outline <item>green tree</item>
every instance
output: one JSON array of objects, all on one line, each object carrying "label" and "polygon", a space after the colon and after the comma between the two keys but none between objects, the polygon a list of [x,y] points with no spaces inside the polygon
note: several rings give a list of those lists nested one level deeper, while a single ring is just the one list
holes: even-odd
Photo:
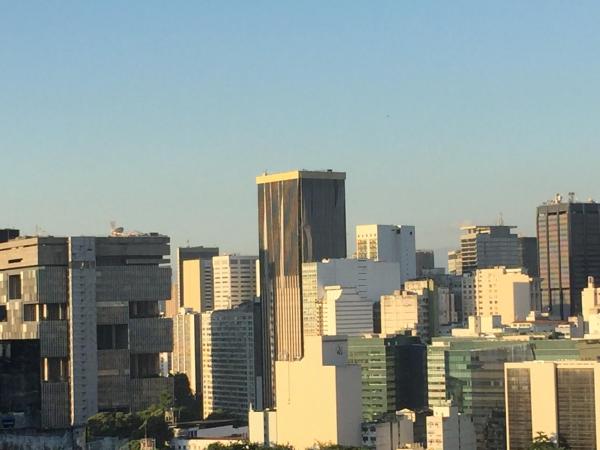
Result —
[{"label": "green tree", "polygon": [[552,441],[549,436],[542,432],[538,432],[537,435],[527,450],[567,450],[567,448]]},{"label": "green tree", "polygon": [[[87,426],[88,438],[92,439],[102,437],[117,437],[121,439],[125,438],[135,440],[147,437],[155,439],[158,448],[164,448],[166,443],[170,440],[173,435],[165,420],[165,409],[172,407],[172,399],[167,393],[161,396],[159,404],[154,404],[143,410],[136,413],[110,412],[99,413],[88,419]],[[139,443],[133,441],[129,448],[134,449],[139,448]]]},{"label": "green tree", "polygon": [[196,421],[201,419],[201,413],[202,405],[200,396],[192,393],[187,375],[182,373],[178,373],[174,375],[174,408],[179,422],[183,422]]}]

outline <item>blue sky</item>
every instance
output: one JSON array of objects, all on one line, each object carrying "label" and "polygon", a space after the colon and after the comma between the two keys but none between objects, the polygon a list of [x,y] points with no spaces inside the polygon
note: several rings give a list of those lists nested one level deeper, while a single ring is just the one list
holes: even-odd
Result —
[{"label": "blue sky", "polygon": [[127,228],[170,234],[174,245],[195,244],[218,245],[227,251],[256,252],[256,175],[265,170],[330,168],[347,171],[347,213],[350,242],[356,223],[396,223],[417,225],[417,245],[441,250],[456,245],[460,223],[493,223],[499,214],[525,234],[534,233],[535,206],[559,192],[575,191],[580,198],[600,197],[600,127],[597,120],[600,101],[600,2],[533,1],[379,2],[156,1],[104,2],[0,2],[0,145],[4,207],[0,224],[32,233],[37,224],[51,234],[106,234],[112,219]]}]

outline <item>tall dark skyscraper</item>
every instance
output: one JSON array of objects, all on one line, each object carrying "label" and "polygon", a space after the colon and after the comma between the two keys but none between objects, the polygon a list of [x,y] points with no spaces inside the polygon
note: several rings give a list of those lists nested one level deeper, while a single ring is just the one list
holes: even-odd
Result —
[{"label": "tall dark skyscraper", "polygon": [[571,193],[569,201],[565,202],[559,194],[555,199],[537,208],[537,231],[539,251],[539,269],[541,281],[542,305],[556,317],[566,318],[570,315],[581,313],[581,291],[587,286],[587,276],[600,277],[600,205],[594,202],[575,202]]},{"label": "tall dark skyscraper", "polygon": [[274,360],[294,361],[303,357],[302,302],[302,263],[320,261],[325,258],[346,258],[345,173],[328,171],[293,171],[276,174],[257,176],[258,194],[260,281],[261,301],[260,345],[262,349],[261,361],[257,363],[257,373],[262,379],[264,407],[274,406]]}]

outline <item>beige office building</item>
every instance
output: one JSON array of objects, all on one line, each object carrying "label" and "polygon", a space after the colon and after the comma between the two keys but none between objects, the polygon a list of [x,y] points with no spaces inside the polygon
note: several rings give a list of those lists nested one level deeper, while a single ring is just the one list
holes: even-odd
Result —
[{"label": "beige office building", "polygon": [[383,295],[381,298],[381,334],[395,334],[406,331],[410,331],[412,335],[426,339],[430,338],[429,297],[426,292],[420,293],[408,291],[397,291],[390,295]]},{"label": "beige office building", "polygon": [[356,225],[356,257],[359,259],[369,259],[382,262],[394,262],[399,264],[399,276],[401,284],[405,281],[416,277],[416,257],[415,234],[415,227],[408,225],[387,225],[374,224],[370,225]]},{"label": "beige office building", "polygon": [[535,291],[534,280],[520,268],[514,269],[508,269],[504,267],[497,267],[485,269],[479,269],[471,273],[463,275],[463,288],[462,295],[464,316],[463,321],[472,315],[483,316],[501,316],[501,322],[506,325],[516,321],[524,321],[531,310],[534,302],[533,295]]},{"label": "beige office building", "polygon": [[187,375],[192,392],[200,394],[202,391],[202,363],[201,332],[201,314],[190,309],[181,308],[178,314],[173,317],[173,350],[170,371],[173,373],[182,373]]},{"label": "beige office building", "polygon": [[245,302],[252,302],[256,296],[257,284],[257,278],[256,267],[258,256],[224,255],[221,256],[216,256],[212,258],[213,283],[213,305],[215,310],[230,309],[235,307]]},{"label": "beige office building", "polygon": [[178,272],[179,284],[178,282],[179,307],[189,308],[196,312],[201,312],[208,311],[213,309],[213,281],[212,258],[219,254],[219,249],[208,247],[199,246],[195,247],[180,247],[177,252],[178,266]]},{"label": "beige office building", "polygon": [[278,400],[276,410],[250,411],[249,418],[249,438],[251,442],[270,444],[288,444],[297,449],[311,448],[320,443],[357,447],[361,447],[361,366],[348,364],[348,338],[341,336],[306,337],[304,342],[305,354],[303,359],[296,361],[276,361],[276,396]]},{"label": "beige office building", "polygon": [[592,450],[600,448],[600,363],[592,361],[532,361],[534,362],[505,363],[505,393],[507,440],[508,450],[527,450],[533,439],[540,431],[571,450]]}]

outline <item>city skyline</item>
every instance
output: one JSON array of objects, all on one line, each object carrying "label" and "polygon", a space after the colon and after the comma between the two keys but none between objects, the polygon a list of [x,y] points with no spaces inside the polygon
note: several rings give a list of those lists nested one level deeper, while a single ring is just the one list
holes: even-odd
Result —
[{"label": "city skyline", "polygon": [[438,249],[438,256],[457,242],[460,224],[493,224],[500,213],[525,236],[535,234],[535,207],[559,192],[575,191],[581,200],[600,196],[595,183],[600,138],[594,118],[600,94],[595,82],[600,75],[597,59],[599,6],[592,2],[568,4],[507,2],[483,5],[473,2],[441,5],[383,2],[379,5],[302,3],[294,6],[185,4],[166,10],[158,3],[48,5],[41,2],[34,8],[21,4],[5,5],[0,20],[4,86],[0,111],[0,145],[8,171],[2,179],[9,192],[3,223],[32,235],[36,224],[51,234],[106,234],[113,219],[126,228],[159,231],[172,236],[174,247],[190,244],[221,245],[224,251],[255,253],[257,229],[253,178],[264,171],[275,172],[299,168],[347,171],[348,250],[353,250],[351,229],[362,223],[415,224],[418,247]]}]

